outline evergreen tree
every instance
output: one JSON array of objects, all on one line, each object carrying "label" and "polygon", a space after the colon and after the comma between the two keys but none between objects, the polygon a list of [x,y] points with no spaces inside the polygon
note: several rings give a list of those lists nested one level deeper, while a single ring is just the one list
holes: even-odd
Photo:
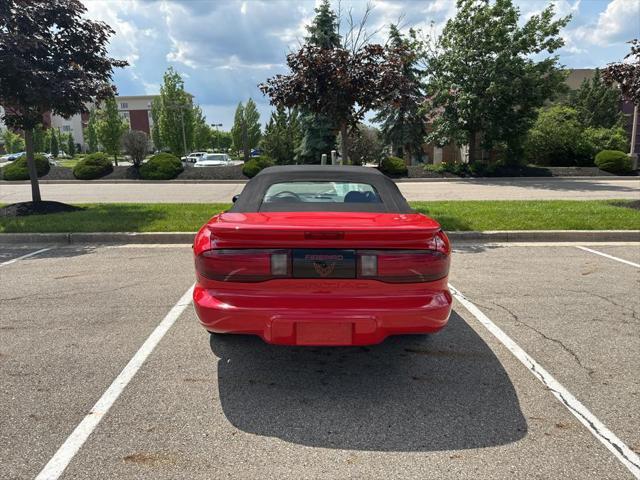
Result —
[{"label": "evergreen tree", "polygon": [[163,146],[160,125],[162,113],[162,101],[161,97],[155,97],[152,102],[151,111],[151,117],[152,123],[151,132],[151,136],[154,148],[157,151],[162,150]]},{"label": "evergreen tree", "polygon": [[249,99],[245,107],[239,102],[234,118],[234,124],[231,132],[233,140],[234,149],[238,152],[242,150],[245,162],[249,161],[251,149],[257,147],[261,136],[260,124],[259,122],[260,116],[255,103],[252,99]]},{"label": "evergreen tree", "polygon": [[[301,109],[300,118],[301,140],[297,148],[297,158],[300,163],[320,163],[322,153],[329,155],[330,151],[336,148],[337,138],[336,132],[337,126],[333,121],[324,115],[314,113]],[[306,27],[308,35],[305,39],[305,43],[326,49],[332,49],[340,47],[340,36],[338,32],[338,19],[328,0],[324,0],[315,10],[316,14],[311,24]]]},{"label": "evergreen tree", "polygon": [[89,113],[89,117],[86,129],[85,127],[84,135],[87,141],[88,151],[90,153],[95,153],[98,149],[98,138],[96,126],[96,113],[95,109],[91,109]]},{"label": "evergreen tree", "polygon": [[243,148],[244,122],[244,107],[242,103],[243,102],[239,102],[234,115],[234,122],[233,126],[231,130],[232,144],[232,148],[235,152],[237,156],[239,153]]},{"label": "evergreen tree", "polygon": [[76,147],[74,139],[72,134],[70,133],[68,134],[67,143],[67,152],[66,152],[69,156],[74,157],[76,153]]},{"label": "evergreen tree", "polygon": [[59,154],[59,146],[58,135],[55,130],[56,129],[52,128],[50,129],[51,133],[51,137],[50,152],[53,156],[55,158],[57,158]]},{"label": "evergreen tree", "polygon": [[105,100],[104,105],[101,109],[98,114],[97,130],[99,142],[103,147],[106,153],[114,157],[115,165],[118,165],[118,155],[121,149],[121,140],[123,135],[128,129],[128,125],[121,117],[118,111],[115,98],[113,96]]},{"label": "evergreen tree", "polygon": [[170,67],[164,75],[164,82],[160,92],[161,101],[160,130],[161,142],[176,156],[186,155],[193,144],[194,124],[194,114],[191,96],[184,89],[184,83],[179,73]]},{"label": "evergreen tree", "polygon": [[314,10],[316,14],[311,24],[306,27],[309,34],[305,39],[307,43],[321,48],[330,49],[340,47],[340,37],[338,33],[338,19],[336,14],[331,8],[329,0],[322,0],[321,4]]},{"label": "evergreen tree", "polygon": [[337,136],[335,132],[335,124],[322,115],[317,115],[311,112],[300,113],[299,119],[301,136],[300,142],[296,151],[296,159],[298,163],[307,164],[316,164],[320,163],[322,154],[326,154],[329,156],[330,152],[337,148]]},{"label": "evergreen tree", "polygon": [[277,164],[291,164],[295,163],[296,150],[299,146],[300,142],[300,126],[297,111],[293,110],[288,112],[283,108],[278,108],[276,112],[273,112],[267,125],[261,142],[261,146],[265,154],[272,159]]},{"label": "evergreen tree", "polygon": [[571,93],[569,104],[577,110],[579,120],[584,127],[605,128],[611,128],[621,123],[622,116],[620,110],[620,104],[621,100],[620,91],[616,88],[606,84],[602,77],[599,69],[596,69],[592,78],[583,80],[579,89]]},{"label": "evergreen tree", "polygon": [[400,91],[394,92],[393,98],[388,99],[373,120],[381,124],[381,135],[385,144],[392,147],[394,156],[404,157],[408,162],[421,151],[427,131],[424,117],[423,106],[425,96],[424,73],[417,65],[423,56],[423,43],[417,39],[417,33],[411,29],[406,37],[398,29],[396,25],[391,25],[387,48],[393,54],[401,55],[402,74],[405,80]]},{"label": "evergreen tree", "polygon": [[258,146],[261,137],[260,116],[254,101],[250,98],[247,103],[244,110],[244,114],[246,133],[244,147],[244,158],[245,162],[249,160],[251,149],[252,149]]}]

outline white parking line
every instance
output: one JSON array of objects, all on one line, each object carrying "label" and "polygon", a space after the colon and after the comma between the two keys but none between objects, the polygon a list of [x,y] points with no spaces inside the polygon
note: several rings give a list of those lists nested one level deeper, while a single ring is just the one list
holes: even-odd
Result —
[{"label": "white parking line", "polygon": [[637,268],[640,268],[640,264],[635,263],[630,261],[619,258],[602,252],[595,250],[582,246],[576,246],[576,248],[589,252],[608,258]]},{"label": "white parking line", "polygon": [[154,349],[192,300],[193,284],[177,302],[154,330],[125,367],[96,403],[37,476],[35,480],[55,480],[59,478],[73,458],[134,376]]},{"label": "white parking line", "polygon": [[17,261],[31,257],[52,249],[54,247],[48,247],[50,248],[45,248],[29,253],[13,259],[0,263],[0,266],[4,266],[15,263]]},{"label": "white parking line", "polygon": [[640,478],[640,457],[625,444],[599,420],[562,385],[534,359],[525,351],[459,291],[449,284],[450,291],[456,299],[536,377],[548,388],[559,401],[563,403],[570,412],[608,449],[619,459],[636,478]]}]

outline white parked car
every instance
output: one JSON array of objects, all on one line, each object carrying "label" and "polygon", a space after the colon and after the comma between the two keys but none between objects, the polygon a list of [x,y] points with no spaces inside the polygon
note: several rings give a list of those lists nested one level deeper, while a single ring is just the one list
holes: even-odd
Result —
[{"label": "white parked car", "polygon": [[205,152],[194,152],[186,156],[180,158],[184,162],[194,163],[201,159],[204,156],[208,154]]},{"label": "white parked car", "polygon": [[197,161],[194,165],[194,167],[205,167],[222,166],[226,166],[233,165],[233,162],[229,156],[229,155],[222,153],[213,153],[211,154],[206,154]]}]

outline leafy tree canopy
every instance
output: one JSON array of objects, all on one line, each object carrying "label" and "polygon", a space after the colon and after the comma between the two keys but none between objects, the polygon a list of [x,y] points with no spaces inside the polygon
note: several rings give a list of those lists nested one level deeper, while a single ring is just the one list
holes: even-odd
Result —
[{"label": "leafy tree canopy", "polygon": [[91,102],[114,95],[115,90],[111,83],[113,68],[126,66],[127,62],[109,57],[107,51],[109,38],[114,32],[107,24],[85,18],[86,7],[78,0],[1,0],[0,5],[0,93],[5,109],[5,121],[8,125],[24,130],[27,158],[34,202],[41,201],[36,166],[33,156],[32,129],[41,122],[44,112],[52,111],[65,117],[84,111]]},{"label": "leafy tree canopy", "polygon": [[518,160],[522,142],[528,128],[535,119],[537,110],[546,100],[554,97],[564,84],[565,74],[559,69],[557,56],[550,56],[537,62],[531,56],[545,52],[551,54],[564,44],[559,32],[569,22],[570,16],[554,21],[554,9],[551,5],[521,24],[519,9],[513,5],[512,0],[498,0],[491,2],[480,0],[458,0],[456,16],[448,21],[428,63],[429,85],[429,110],[431,125],[429,140],[440,145],[452,142],[470,145],[469,159],[472,163],[477,157],[477,144],[489,148],[498,143],[506,143],[510,160]]},{"label": "leafy tree canopy", "polygon": [[607,66],[603,71],[603,78],[609,83],[615,82],[618,84],[623,96],[631,101],[636,105],[640,105],[640,39],[635,39],[629,42],[631,45],[631,51],[625,57],[626,62],[613,63]]}]

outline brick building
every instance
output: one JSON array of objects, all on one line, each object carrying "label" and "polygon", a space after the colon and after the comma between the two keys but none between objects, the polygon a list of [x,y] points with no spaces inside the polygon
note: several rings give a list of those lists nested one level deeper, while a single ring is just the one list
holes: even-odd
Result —
[{"label": "brick building", "polygon": [[[148,134],[150,139],[151,128],[153,124],[151,116],[151,104],[156,95],[143,95],[139,96],[117,96],[116,101],[120,115],[129,125],[129,129],[143,131]],[[74,137],[74,141],[83,151],[86,147],[86,142],[84,136],[84,129],[86,128],[89,118],[89,113],[77,114],[67,118],[47,112],[43,117],[43,124],[45,128],[55,128],[64,133],[69,133]],[[4,125],[0,119],[0,132],[4,129]],[[0,118],[3,111],[0,105]],[[0,137],[0,150],[2,147],[2,141]]]}]

